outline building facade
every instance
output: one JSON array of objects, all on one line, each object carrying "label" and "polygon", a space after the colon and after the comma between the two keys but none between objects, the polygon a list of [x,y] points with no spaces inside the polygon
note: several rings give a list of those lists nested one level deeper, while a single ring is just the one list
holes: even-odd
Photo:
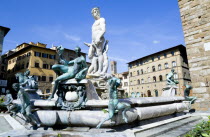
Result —
[{"label": "building facade", "polygon": [[[7,69],[7,78],[9,82],[9,84],[11,84],[17,81],[15,77],[15,74],[19,72],[25,72],[27,68],[28,69],[30,70],[30,75],[32,75],[36,76],[38,81],[39,87],[43,94],[48,94],[52,92],[52,84],[53,80],[57,77],[55,73],[52,69],[52,66],[57,63],[58,57],[56,52],[56,48],[46,48],[46,44],[30,42],[31,43],[23,43],[16,47],[15,52],[7,57],[8,64]],[[71,60],[75,58],[76,56],[75,52],[72,50],[68,49],[64,49],[63,57],[67,60]],[[83,53],[81,54],[84,56],[87,54]]]},{"label": "building facade", "polygon": [[126,98],[129,97],[129,72],[128,71],[121,73],[117,73],[113,75],[121,80],[121,86],[118,88],[122,88],[120,89],[124,91],[123,94],[125,95],[122,95]]},{"label": "building facade", "polygon": [[197,101],[194,105],[195,108],[199,110],[209,110],[210,108],[210,53],[210,1],[208,0],[178,0],[180,11],[183,29],[184,36],[185,38],[185,42],[187,49],[188,58],[190,71],[192,82],[193,90],[192,95],[197,97]]},{"label": "building facade", "polygon": [[117,62],[116,61],[112,61],[110,62],[111,70],[111,74],[117,74]]},{"label": "building facade", "polygon": [[10,30],[10,29],[6,27],[0,26],[0,94],[5,93],[6,87],[7,87],[6,72],[6,66],[7,68],[6,64],[6,60],[5,59],[6,55],[2,55],[3,45],[4,38]]},{"label": "building facade", "polygon": [[0,26],[0,57],[2,54],[3,44],[4,38],[10,30],[11,29],[6,27]]},{"label": "building facade", "polygon": [[171,71],[172,67],[175,71],[175,73],[174,78],[179,81],[178,88],[176,93],[177,95],[181,95],[183,91],[183,86],[189,82],[190,82],[190,73],[189,73],[187,57],[186,53],[186,49],[183,45],[179,45],[156,53],[137,59],[128,63],[129,67],[129,96],[146,97],[156,97],[161,96],[162,93],[162,89],[166,86],[166,78],[167,74]]}]

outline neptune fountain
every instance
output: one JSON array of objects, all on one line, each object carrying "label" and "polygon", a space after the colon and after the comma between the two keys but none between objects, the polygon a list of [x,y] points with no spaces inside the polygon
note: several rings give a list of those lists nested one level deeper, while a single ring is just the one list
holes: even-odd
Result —
[{"label": "neptune fountain", "polygon": [[[65,49],[61,46],[56,47],[56,51],[59,57],[58,64],[54,64],[52,68],[58,77],[53,82],[53,91],[50,97],[46,100],[40,98],[36,92],[38,88],[37,82],[33,76],[30,76],[30,71],[28,70],[24,73],[17,73],[16,76],[20,83],[13,83],[13,89],[18,92],[18,99],[10,101],[8,109],[11,112],[16,116],[23,115],[25,122],[38,127],[86,127],[98,130],[101,128],[119,128],[124,129],[128,128],[128,125],[135,125],[141,123],[138,121],[145,121],[149,119],[163,118],[163,117],[177,113],[181,113],[188,108],[187,104],[182,101],[189,99],[189,96],[187,88],[185,98],[174,96],[174,90],[176,87],[177,81],[174,80],[174,69],[167,77],[167,86],[164,90],[164,93],[162,97],[154,97],[134,98],[118,99],[118,88],[122,82],[117,78],[107,73],[109,63],[107,54],[108,50],[108,40],[105,40],[106,24],[105,19],[100,16],[100,9],[97,7],[91,11],[95,21],[92,27],[92,43],[83,43],[89,47],[88,57],[91,61],[91,65],[88,69],[86,62],[86,58],[81,55],[81,48],[77,46],[74,50],[77,56],[74,60],[69,61],[64,59],[62,55],[64,50]],[[98,89],[103,90],[108,90],[109,100],[103,100],[98,96],[97,91]],[[59,96],[55,99],[55,95]]]}]

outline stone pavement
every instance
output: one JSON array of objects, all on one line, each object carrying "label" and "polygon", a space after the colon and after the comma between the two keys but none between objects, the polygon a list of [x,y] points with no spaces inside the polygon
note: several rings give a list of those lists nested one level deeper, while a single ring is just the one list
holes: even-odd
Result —
[{"label": "stone pavement", "polygon": [[0,131],[0,136],[3,137],[9,137],[7,136],[16,137],[40,137],[45,136],[56,137],[59,135],[67,137],[139,137],[137,136],[146,137],[174,137],[181,136],[185,134],[195,126],[195,125],[203,120],[208,120],[206,119],[210,114],[210,113],[195,113],[191,114],[188,114],[168,119],[164,120],[157,121],[150,124],[141,125],[133,128],[130,128],[126,130],[117,130],[105,128],[99,129],[92,128],[86,127],[69,127],[63,130],[53,130],[52,128],[44,129],[43,127],[36,130],[28,130],[19,123],[13,118],[8,115],[1,115],[0,113],[0,124],[1,122]]},{"label": "stone pavement", "polygon": [[0,127],[0,133],[6,132],[12,130],[13,129],[4,117],[5,116],[0,116],[0,124],[1,122]]},{"label": "stone pavement", "polygon": [[12,117],[8,114],[0,114],[0,135],[1,137],[4,135],[2,134],[8,133],[15,130],[19,130],[22,131],[27,129],[23,126]]}]

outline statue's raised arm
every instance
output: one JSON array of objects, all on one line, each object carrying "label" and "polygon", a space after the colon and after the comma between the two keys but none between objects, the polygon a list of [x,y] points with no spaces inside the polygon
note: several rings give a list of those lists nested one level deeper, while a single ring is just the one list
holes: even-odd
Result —
[{"label": "statue's raised arm", "polygon": [[61,44],[60,46],[56,47],[56,51],[59,57],[59,63],[63,64],[64,65],[68,65],[68,63],[64,58],[63,60],[63,55],[62,57],[64,50],[64,49]]}]

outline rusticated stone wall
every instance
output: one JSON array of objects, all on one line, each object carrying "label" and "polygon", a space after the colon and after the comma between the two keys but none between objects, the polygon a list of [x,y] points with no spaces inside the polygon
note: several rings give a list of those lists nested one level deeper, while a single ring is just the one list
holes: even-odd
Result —
[{"label": "rusticated stone wall", "polygon": [[194,87],[193,92],[193,96],[197,96],[199,98],[194,106],[197,110],[201,110],[205,111],[210,109],[210,54],[210,0],[178,0],[180,11],[183,29],[185,39],[185,43],[187,48],[187,52],[189,64],[192,83],[193,87]]}]

